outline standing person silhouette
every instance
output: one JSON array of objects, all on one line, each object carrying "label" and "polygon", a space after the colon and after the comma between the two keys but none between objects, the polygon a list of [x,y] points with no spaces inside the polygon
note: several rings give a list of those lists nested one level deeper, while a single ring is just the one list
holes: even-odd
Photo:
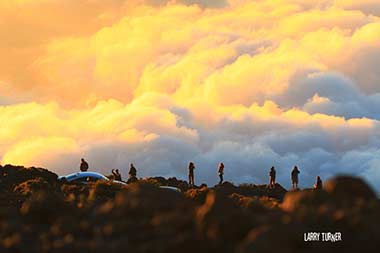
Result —
[{"label": "standing person silhouette", "polygon": [[320,177],[318,175],[316,178],[316,182],[314,186],[314,190],[321,190],[322,188],[322,181]]},{"label": "standing person silhouette", "polygon": [[223,182],[224,168],[224,164],[222,163],[220,163],[218,167],[218,174],[220,179],[219,184],[222,184]]},{"label": "standing person silhouette", "polygon": [[276,171],[274,167],[275,166],[272,166],[269,173],[270,180],[269,184],[269,188],[275,188],[276,178]]},{"label": "standing person silhouette", "polygon": [[190,162],[188,168],[189,185],[190,187],[194,186],[194,172],[195,166],[193,162]]},{"label": "standing person silhouette", "polygon": [[128,177],[127,183],[132,183],[137,181],[137,171],[132,162],[130,165],[129,175],[129,179]]},{"label": "standing person silhouette", "polygon": [[301,172],[299,171],[297,166],[294,166],[294,167],[291,173],[292,187],[294,189],[298,189],[298,174]]},{"label": "standing person silhouette", "polygon": [[122,178],[120,173],[118,169],[114,170],[113,168],[112,171],[111,171],[114,176],[114,179],[118,181],[122,181]]},{"label": "standing person silhouette", "polygon": [[81,158],[80,170],[81,172],[85,172],[87,171],[89,167],[88,163],[83,159],[85,158]]}]

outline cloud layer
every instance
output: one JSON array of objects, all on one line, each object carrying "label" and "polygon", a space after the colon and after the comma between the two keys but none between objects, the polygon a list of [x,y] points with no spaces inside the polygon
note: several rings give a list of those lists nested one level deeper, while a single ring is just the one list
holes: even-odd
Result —
[{"label": "cloud layer", "polygon": [[[0,42],[0,72],[0,154],[2,163],[45,166],[61,174],[77,170],[79,157],[87,157],[92,168],[104,172],[114,168],[126,168],[130,162],[136,163],[141,176],[156,175],[186,177],[186,166],[189,161],[195,161],[198,182],[217,183],[216,166],[222,160],[226,166],[226,179],[239,183],[247,182],[260,183],[267,181],[268,167],[275,165],[278,169],[280,183],[289,186],[290,168],[296,164],[301,168],[301,186],[311,186],[316,175],[326,178],[339,173],[348,173],[364,177],[375,186],[380,184],[380,134],[379,130],[380,104],[380,74],[378,70],[380,55],[380,3],[376,1],[288,1],[278,0],[256,1],[235,0],[191,1],[45,1],[7,1],[0,4],[0,36],[7,39]],[[41,10],[51,14],[41,16]]]}]

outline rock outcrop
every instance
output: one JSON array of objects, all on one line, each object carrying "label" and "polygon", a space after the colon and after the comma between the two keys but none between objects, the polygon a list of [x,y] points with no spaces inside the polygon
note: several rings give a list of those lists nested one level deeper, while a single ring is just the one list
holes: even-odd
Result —
[{"label": "rock outcrop", "polygon": [[[55,174],[41,168],[26,168],[7,165],[0,168],[0,252],[175,252],[241,252],[377,252],[380,233],[377,222],[380,218],[380,202],[368,185],[360,179],[349,177],[338,177],[326,183],[324,190],[318,191],[305,190],[288,192],[279,185],[269,190],[266,185],[246,185],[236,186],[228,182],[212,187],[205,186],[189,188],[186,182],[173,178],[166,179],[161,177],[142,179],[127,186],[110,182],[99,182],[86,185],[80,184],[58,182]],[[304,232],[341,232],[343,241],[334,242],[304,242]],[[158,188],[161,184],[180,188],[182,192]]]}]

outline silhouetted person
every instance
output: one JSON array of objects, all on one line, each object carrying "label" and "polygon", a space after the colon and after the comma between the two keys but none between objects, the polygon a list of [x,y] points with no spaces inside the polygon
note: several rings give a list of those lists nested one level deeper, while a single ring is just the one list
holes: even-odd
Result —
[{"label": "silhouetted person", "polygon": [[276,172],[274,166],[272,166],[269,173],[270,180],[269,184],[269,188],[273,188],[275,187],[276,177]]},{"label": "silhouetted person", "polygon": [[294,166],[294,167],[291,173],[292,187],[294,189],[298,189],[298,174],[301,172],[299,171],[297,166]]},{"label": "silhouetted person", "polygon": [[314,190],[321,190],[322,188],[322,181],[320,177],[318,175],[316,178],[316,182],[314,186]]},{"label": "silhouetted person", "polygon": [[188,169],[189,185],[192,186],[194,186],[194,171],[195,167],[193,162],[190,162],[188,168]]},{"label": "silhouetted person", "polygon": [[81,158],[80,171],[85,172],[87,171],[89,167],[88,163],[83,159],[85,158]]},{"label": "silhouetted person", "polygon": [[137,175],[137,171],[132,162],[130,165],[129,176],[132,177],[136,177]]},{"label": "silhouetted person", "polygon": [[115,169],[117,170],[112,169],[112,174],[114,175],[114,179],[118,181],[122,181],[121,174],[120,174],[118,169]]},{"label": "silhouetted person", "polygon": [[137,171],[132,162],[130,165],[129,176],[129,178],[127,182],[127,183],[136,182],[137,180]]},{"label": "silhouetted person", "polygon": [[220,163],[218,167],[218,174],[220,179],[219,184],[222,184],[223,182],[224,168],[224,164],[222,163]]}]

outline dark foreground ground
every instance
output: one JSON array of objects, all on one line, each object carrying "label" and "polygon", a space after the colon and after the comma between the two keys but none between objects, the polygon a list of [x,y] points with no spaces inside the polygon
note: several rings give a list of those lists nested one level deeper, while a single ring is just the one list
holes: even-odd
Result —
[{"label": "dark foreground ground", "polygon": [[[0,252],[180,252],[335,252],[378,252],[380,245],[380,203],[370,188],[359,179],[344,177],[337,178],[327,183],[324,191],[318,192],[307,191],[295,192],[288,192],[279,185],[273,190],[267,190],[265,185],[244,185],[237,187],[228,183],[211,188],[187,189],[187,183],[175,179],[149,178],[127,186],[105,183],[98,183],[90,185],[62,184],[57,182],[57,175],[44,169],[7,166],[0,167]],[[304,242],[305,232],[342,232],[342,242]],[[158,188],[157,185],[168,185],[180,187],[183,193]]]}]

